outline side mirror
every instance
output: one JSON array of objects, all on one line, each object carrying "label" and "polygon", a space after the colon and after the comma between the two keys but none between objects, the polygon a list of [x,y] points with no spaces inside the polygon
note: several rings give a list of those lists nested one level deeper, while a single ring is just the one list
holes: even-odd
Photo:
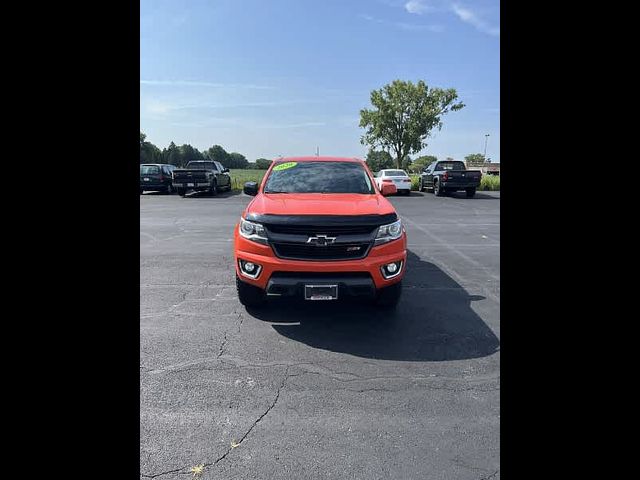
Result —
[{"label": "side mirror", "polygon": [[243,191],[244,193],[251,196],[256,196],[258,192],[258,186],[257,182],[247,182],[244,184]]},{"label": "side mirror", "polygon": [[393,184],[387,183],[383,183],[382,186],[381,192],[383,196],[389,196],[397,193],[397,187]]},{"label": "side mirror", "polygon": [[223,173],[228,173],[229,171],[229,169],[228,168],[224,168],[223,171]]}]

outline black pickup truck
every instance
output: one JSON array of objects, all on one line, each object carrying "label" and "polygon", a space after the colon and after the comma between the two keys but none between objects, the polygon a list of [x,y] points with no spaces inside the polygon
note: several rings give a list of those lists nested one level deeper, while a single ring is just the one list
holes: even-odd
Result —
[{"label": "black pickup truck", "polygon": [[231,191],[231,179],[229,174],[229,170],[217,161],[190,161],[184,169],[175,169],[173,172],[173,186],[177,190],[178,194],[184,197],[188,190],[201,191],[205,191],[212,195],[216,195],[220,191],[224,190]]},{"label": "black pickup truck", "polygon": [[439,161],[433,163],[423,170],[419,179],[419,191],[430,190],[437,196],[442,196],[447,193],[451,193],[460,190],[466,190],[466,197],[474,197],[477,188],[480,184],[482,173],[478,170],[467,170],[463,161]]}]

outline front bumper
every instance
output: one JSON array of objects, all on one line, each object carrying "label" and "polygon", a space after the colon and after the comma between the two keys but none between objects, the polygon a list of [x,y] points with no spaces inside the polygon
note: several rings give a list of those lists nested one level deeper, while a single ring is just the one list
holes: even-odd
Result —
[{"label": "front bumper", "polygon": [[[326,283],[322,277],[334,274],[343,277],[347,274],[367,274],[376,290],[389,286],[400,281],[403,277],[406,270],[406,232],[400,239],[378,246],[372,247],[365,258],[354,260],[328,261],[314,261],[282,259],[277,257],[270,246],[257,243],[246,239],[239,235],[237,225],[234,231],[235,250],[235,267],[238,277],[245,282],[266,290],[274,273],[279,273],[273,278],[278,278],[280,273],[292,274],[297,272],[303,275],[306,283],[317,280]],[[240,259],[252,262],[261,266],[262,270],[256,279],[249,278],[241,272],[238,263]],[[381,266],[397,261],[402,261],[402,270],[398,275],[390,279],[385,279],[381,272]],[[363,285],[357,282],[352,285]]]},{"label": "front bumper", "polygon": [[164,190],[168,188],[169,184],[155,184],[147,182],[141,182],[140,185],[140,190],[151,191],[155,191]]},{"label": "front bumper", "polygon": [[337,285],[340,298],[344,295],[350,296],[373,297],[376,291],[375,284],[368,273],[342,275],[335,273],[324,275],[315,273],[292,272],[294,273],[279,272],[275,272],[271,277],[267,283],[266,292],[268,296],[278,296],[303,297],[305,285],[311,284],[318,285]]}]

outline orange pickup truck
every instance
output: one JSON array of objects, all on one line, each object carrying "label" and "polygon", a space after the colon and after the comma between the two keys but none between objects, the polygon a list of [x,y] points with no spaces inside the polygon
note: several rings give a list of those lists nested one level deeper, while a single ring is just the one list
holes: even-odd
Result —
[{"label": "orange pickup truck", "polygon": [[368,297],[382,307],[395,308],[401,296],[403,278],[406,268],[406,232],[393,206],[385,197],[397,192],[394,184],[385,184],[379,190],[365,162],[355,158],[313,156],[280,159],[273,162],[260,184],[248,181],[244,186],[244,193],[255,197],[247,206],[234,230],[234,250],[237,291],[241,304],[254,308],[265,303],[269,297],[295,297],[310,301],[334,300],[348,296]]}]

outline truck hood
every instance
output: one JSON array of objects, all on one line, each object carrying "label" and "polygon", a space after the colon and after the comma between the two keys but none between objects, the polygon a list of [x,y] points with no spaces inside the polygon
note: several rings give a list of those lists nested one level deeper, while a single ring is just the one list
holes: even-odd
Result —
[{"label": "truck hood", "polygon": [[260,193],[248,206],[246,212],[249,213],[263,215],[267,214],[274,215],[380,215],[395,213],[393,206],[387,199],[378,194],[369,195],[353,194],[325,194],[319,193],[297,194],[264,194]]}]

